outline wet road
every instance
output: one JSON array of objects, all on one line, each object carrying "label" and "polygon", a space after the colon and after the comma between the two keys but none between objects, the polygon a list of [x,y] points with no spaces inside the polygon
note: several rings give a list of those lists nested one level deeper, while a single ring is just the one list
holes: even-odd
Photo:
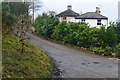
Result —
[{"label": "wet road", "polygon": [[56,60],[58,64],[60,69],[62,70],[62,74],[61,74],[63,78],[118,78],[118,61],[116,60],[111,59],[98,55],[92,54],[82,51],[78,50],[68,47],[52,42],[42,39],[34,35],[29,33],[29,34],[26,35],[30,37],[30,42],[31,42],[39,46],[43,51],[47,52],[48,55],[52,57]]}]

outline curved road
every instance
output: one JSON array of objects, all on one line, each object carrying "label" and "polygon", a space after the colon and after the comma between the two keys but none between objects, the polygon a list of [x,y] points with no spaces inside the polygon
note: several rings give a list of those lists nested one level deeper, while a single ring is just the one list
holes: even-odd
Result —
[{"label": "curved road", "polygon": [[52,42],[45,40],[40,38],[35,35],[29,33],[26,35],[30,37],[30,42],[31,42],[37,45],[50,56],[56,60],[58,64],[60,69],[62,70],[62,74],[61,74],[63,78],[118,78],[118,61],[113,59],[111,59],[101,56],[93,54],[90,54],[90,53],[78,50],[68,47]]}]

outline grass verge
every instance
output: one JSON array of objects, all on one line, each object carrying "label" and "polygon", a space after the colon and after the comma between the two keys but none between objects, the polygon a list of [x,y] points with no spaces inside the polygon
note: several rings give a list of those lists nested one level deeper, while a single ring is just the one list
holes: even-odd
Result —
[{"label": "grass verge", "polygon": [[31,43],[29,43],[26,41],[25,40],[24,53],[21,52],[21,46],[22,46],[19,40],[20,39],[15,36],[11,34],[8,35],[4,34],[2,38],[2,62],[3,70],[2,68],[3,73],[3,75],[2,73],[3,78],[51,78],[52,74],[52,71],[51,60],[40,48],[36,46]]}]

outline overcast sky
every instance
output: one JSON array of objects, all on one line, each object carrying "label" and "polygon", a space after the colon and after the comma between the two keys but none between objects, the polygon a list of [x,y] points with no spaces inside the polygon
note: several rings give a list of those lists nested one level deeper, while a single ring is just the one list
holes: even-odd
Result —
[{"label": "overcast sky", "polygon": [[[42,2],[42,7],[40,11],[42,13],[43,12],[52,11],[56,11],[54,12],[59,13],[66,10],[67,9],[67,5],[72,5],[72,10],[73,10],[78,13],[83,12],[81,13],[90,12],[94,12],[96,7],[100,7],[101,9],[101,14],[108,17],[109,19],[109,21],[114,21],[118,19],[118,1],[120,1],[120,0],[41,0]],[[41,13],[39,13],[40,12],[36,13],[36,15]]]}]

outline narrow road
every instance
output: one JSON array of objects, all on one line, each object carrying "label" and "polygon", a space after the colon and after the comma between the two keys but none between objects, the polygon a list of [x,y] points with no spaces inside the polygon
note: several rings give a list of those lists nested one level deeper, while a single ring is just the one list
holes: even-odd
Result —
[{"label": "narrow road", "polygon": [[78,50],[68,47],[52,42],[42,39],[38,37],[37,36],[30,33],[29,33],[26,35],[30,37],[30,42],[31,42],[39,46],[44,51],[48,53],[48,55],[55,59],[59,65],[59,68],[63,71],[61,75],[64,77],[62,78],[118,78],[118,61],[116,60],[110,59],[99,55],[91,54],[90,53]]}]

